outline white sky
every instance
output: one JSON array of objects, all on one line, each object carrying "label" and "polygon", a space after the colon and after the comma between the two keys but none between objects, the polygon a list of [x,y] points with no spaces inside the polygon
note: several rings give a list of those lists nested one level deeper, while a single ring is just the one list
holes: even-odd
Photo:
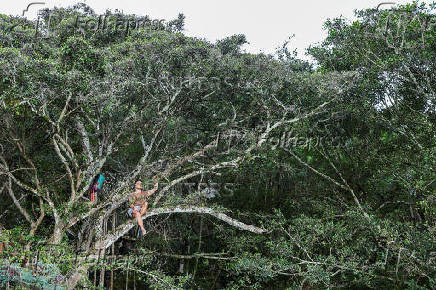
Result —
[{"label": "white sky", "polygon": [[[410,3],[412,0],[307,0],[303,1],[281,0],[260,1],[256,0],[222,0],[218,1],[206,0],[145,0],[141,1],[127,0],[120,1],[112,0],[86,0],[81,2],[87,3],[98,14],[103,14],[107,7],[112,10],[117,9],[129,14],[148,15],[152,18],[156,18],[168,20],[175,19],[180,12],[186,16],[185,23],[185,33],[190,36],[205,38],[212,42],[234,34],[245,34],[249,43],[242,47],[247,51],[255,53],[262,51],[266,53],[273,53],[277,47],[281,46],[291,35],[296,34],[287,47],[292,51],[297,47],[300,57],[303,57],[304,49],[310,45],[322,40],[326,36],[321,26],[326,19],[342,15],[352,20],[354,9],[372,8],[383,2],[394,2],[398,4]],[[35,5],[31,7],[25,17],[34,18],[38,9],[56,7],[64,7],[79,2],[71,0],[5,0],[0,7],[0,13],[11,15],[20,15],[30,2],[45,2],[45,5]],[[382,8],[388,8],[393,5],[383,5]],[[429,3],[434,1],[423,1]]]}]

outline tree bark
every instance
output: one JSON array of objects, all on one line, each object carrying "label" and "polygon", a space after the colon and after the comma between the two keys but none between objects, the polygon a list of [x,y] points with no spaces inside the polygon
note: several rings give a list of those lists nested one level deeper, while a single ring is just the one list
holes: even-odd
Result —
[{"label": "tree bark", "polygon": [[77,289],[77,286],[80,281],[83,277],[87,273],[89,266],[84,265],[80,265],[67,280],[67,289]]}]

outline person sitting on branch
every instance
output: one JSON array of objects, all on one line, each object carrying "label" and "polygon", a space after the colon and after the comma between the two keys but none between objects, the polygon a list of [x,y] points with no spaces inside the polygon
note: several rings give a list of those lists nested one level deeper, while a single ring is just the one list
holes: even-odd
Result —
[{"label": "person sitting on branch", "polygon": [[135,181],[135,191],[130,194],[129,199],[129,203],[128,216],[136,218],[139,227],[141,228],[143,235],[145,235],[146,231],[143,225],[142,216],[146,214],[148,206],[147,198],[156,192],[158,188],[158,182],[155,183],[153,189],[146,191],[143,190],[142,185],[142,181],[139,179]]}]

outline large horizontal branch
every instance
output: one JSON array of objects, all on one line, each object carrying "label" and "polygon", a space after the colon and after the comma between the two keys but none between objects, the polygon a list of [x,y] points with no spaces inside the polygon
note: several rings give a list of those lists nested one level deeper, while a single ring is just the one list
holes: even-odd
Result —
[{"label": "large horizontal branch", "polygon": [[[223,213],[215,211],[212,208],[204,207],[187,206],[189,207],[176,206],[178,207],[158,208],[151,210],[145,215],[141,218],[145,219],[153,216],[162,214],[183,213],[189,213],[208,214],[233,226],[242,230],[249,231],[258,234],[262,234],[267,232],[266,230],[252,225],[248,225],[230,217]],[[113,231],[109,233],[95,243],[95,249],[104,249],[110,246],[120,238],[131,230],[135,225],[131,219]]]}]

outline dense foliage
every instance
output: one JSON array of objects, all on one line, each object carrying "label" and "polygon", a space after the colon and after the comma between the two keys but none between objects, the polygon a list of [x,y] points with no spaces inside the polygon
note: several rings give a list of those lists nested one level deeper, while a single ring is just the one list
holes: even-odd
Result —
[{"label": "dense foliage", "polygon": [[[307,50],[315,61],[314,65],[299,59],[284,46],[273,55],[243,53],[240,48],[247,41],[244,35],[234,35],[213,43],[183,35],[184,15],[168,22],[108,11],[99,16],[85,5],[43,11],[37,24],[22,18],[0,15],[0,199],[1,245],[0,285],[49,288],[61,286],[72,288],[91,284],[118,289],[130,285],[164,288],[218,288],[323,289],[327,288],[428,289],[436,287],[436,135],[436,29],[435,6],[415,3],[386,10],[369,9],[357,12],[357,21],[338,18],[326,21],[327,39]],[[152,200],[145,221],[149,234],[138,240],[131,220],[126,218],[127,198],[139,176],[150,186],[156,179],[161,184]],[[87,201],[90,182],[99,171],[108,178],[95,204]]]}]

